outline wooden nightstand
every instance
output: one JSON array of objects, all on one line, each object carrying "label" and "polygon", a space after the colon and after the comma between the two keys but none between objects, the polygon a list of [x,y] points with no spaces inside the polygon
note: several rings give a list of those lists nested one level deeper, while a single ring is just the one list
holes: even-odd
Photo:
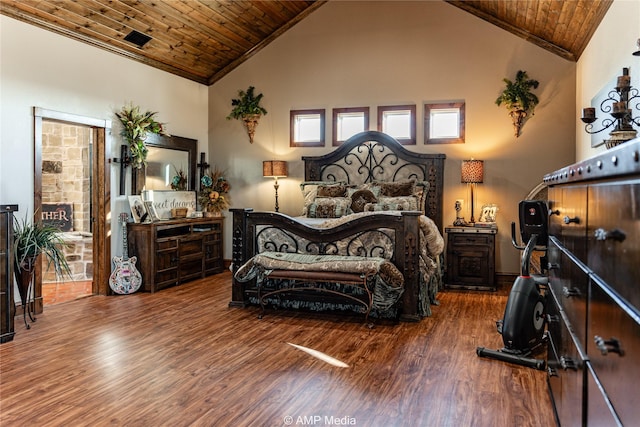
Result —
[{"label": "wooden nightstand", "polygon": [[448,227],[444,229],[448,235],[446,259],[447,269],[445,287],[453,289],[483,290],[496,291],[495,266],[495,237],[497,233],[497,228],[455,227]]}]

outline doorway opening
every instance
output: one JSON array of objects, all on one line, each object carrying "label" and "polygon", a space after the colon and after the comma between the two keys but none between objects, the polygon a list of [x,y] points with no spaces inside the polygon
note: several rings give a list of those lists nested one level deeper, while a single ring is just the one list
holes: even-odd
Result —
[{"label": "doorway opening", "polygon": [[[68,153],[68,163],[81,163],[82,167],[76,164],[77,177],[71,180],[79,183],[78,187],[88,189],[76,195],[66,194],[63,204],[75,206],[76,217],[71,213],[65,214],[66,218],[72,218],[77,230],[70,230],[68,237],[73,244],[73,253],[67,253],[67,258],[77,262],[71,273],[76,276],[71,282],[74,287],[83,282],[81,291],[75,291],[87,295],[109,295],[108,279],[111,269],[111,203],[109,162],[110,150],[106,140],[108,131],[111,127],[111,121],[55,111],[34,107],[34,211],[42,215],[43,209],[44,197],[49,197],[51,193],[66,193],[66,178],[61,178],[62,188],[55,187],[59,177],[46,175],[58,175],[56,168],[60,167],[60,177],[64,175],[63,171],[66,161],[62,160],[63,147],[76,143],[66,139],[73,132],[83,133],[81,147],[68,147],[74,154]],[[30,300],[33,304],[35,313],[43,313],[43,283],[51,280],[43,280],[46,273],[46,266],[36,265],[32,296]],[[44,155],[44,140],[59,131],[43,131],[51,124],[62,125],[61,138],[52,137],[54,143],[59,142],[56,157],[51,154]],[[61,282],[56,282],[57,289],[66,285]],[[45,186],[52,186],[50,191],[43,191]]]},{"label": "doorway opening", "polygon": [[44,307],[93,294],[93,234],[91,217],[92,183],[92,164],[93,140],[91,127],[43,119],[42,130],[42,199],[41,220],[59,229],[61,238],[65,243],[64,253],[71,272],[71,277],[61,280],[57,277],[52,267],[48,268],[48,259],[42,258],[42,295]]}]

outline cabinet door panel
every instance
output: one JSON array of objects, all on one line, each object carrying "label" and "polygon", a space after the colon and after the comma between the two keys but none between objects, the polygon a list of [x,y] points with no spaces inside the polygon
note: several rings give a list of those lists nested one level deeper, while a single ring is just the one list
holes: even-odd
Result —
[{"label": "cabinet door panel", "polygon": [[636,180],[621,184],[614,185],[608,184],[593,185],[589,190],[589,225],[588,229],[589,243],[589,251],[588,264],[593,271],[635,307],[640,307],[640,294],[637,283],[640,276],[640,181]]},{"label": "cabinet door panel", "polygon": [[607,285],[594,278],[591,282],[591,299],[589,309],[589,320],[588,331],[590,339],[586,347],[594,370],[620,418],[625,425],[632,425],[640,419],[640,405],[638,401],[638,383],[640,379],[640,325],[640,313],[635,309],[622,304],[615,293],[610,290]]}]

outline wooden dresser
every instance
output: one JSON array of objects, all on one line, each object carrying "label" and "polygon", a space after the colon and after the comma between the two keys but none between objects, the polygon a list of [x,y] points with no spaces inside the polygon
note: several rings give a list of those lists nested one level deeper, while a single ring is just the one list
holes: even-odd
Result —
[{"label": "wooden dresser", "polygon": [[222,272],[224,268],[223,255],[223,216],[213,218],[182,219],[127,225],[128,246],[129,256],[138,256],[137,266],[142,276],[143,281],[141,290],[153,292],[175,285],[214,274]]},{"label": "wooden dresser", "polygon": [[0,205],[0,343],[12,341],[15,333],[14,328],[15,305],[14,300],[14,267],[13,234],[14,212],[18,210],[18,205]]},{"label": "wooden dresser", "polygon": [[550,232],[548,255],[551,297],[548,306],[550,343],[548,347],[548,380],[558,420],[562,426],[586,425],[593,426],[637,425],[640,415],[638,392],[640,374],[640,139],[635,139],[595,157],[546,175],[544,181],[549,186]]}]

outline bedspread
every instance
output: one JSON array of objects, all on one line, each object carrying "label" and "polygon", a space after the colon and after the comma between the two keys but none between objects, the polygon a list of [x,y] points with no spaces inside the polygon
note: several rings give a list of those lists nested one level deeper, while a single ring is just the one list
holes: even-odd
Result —
[{"label": "bedspread", "polygon": [[273,252],[264,252],[253,257],[238,270],[235,275],[237,280],[245,282],[256,278],[257,286],[263,286],[270,273],[274,270],[305,271],[311,270],[318,272],[356,273],[365,276],[371,276],[366,285],[373,292],[373,302],[372,307],[376,310],[382,311],[389,310],[400,298],[404,290],[404,278],[394,264],[387,260],[377,257],[370,257],[323,255],[313,255]]}]

